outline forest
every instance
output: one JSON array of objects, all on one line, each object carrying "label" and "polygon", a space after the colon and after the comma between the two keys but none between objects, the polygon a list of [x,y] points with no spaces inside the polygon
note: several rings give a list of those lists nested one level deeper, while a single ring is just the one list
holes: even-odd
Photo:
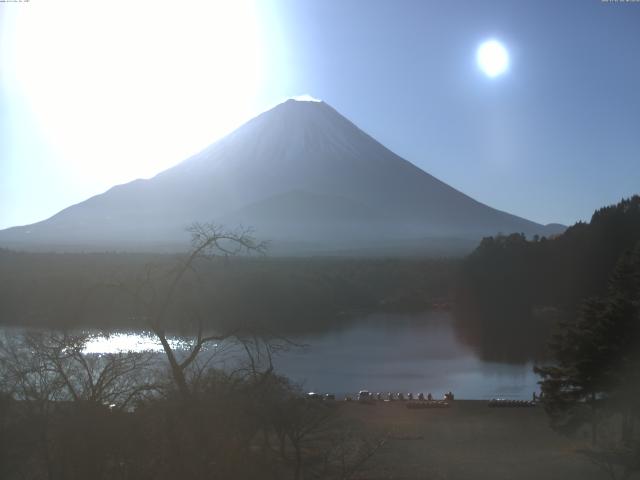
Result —
[{"label": "forest", "polygon": [[[192,281],[181,284],[182,304],[188,301],[198,305],[199,314],[206,317],[207,328],[217,329],[246,324],[281,333],[304,333],[334,328],[355,314],[371,311],[417,311],[450,302],[458,260],[448,259],[410,258],[280,258],[270,257],[266,256],[221,256],[198,260],[199,279],[197,288]],[[162,284],[183,256],[121,253],[29,253],[0,250],[0,324],[57,328],[74,328],[127,329],[145,327],[145,320],[135,316],[127,290],[149,280]],[[178,322],[171,327],[178,332],[185,325]],[[193,295],[196,288],[205,291],[203,295]]]},{"label": "forest", "polygon": [[455,290],[456,320],[470,343],[477,346],[482,354],[490,358],[513,357],[529,355],[539,358],[549,354],[545,345],[560,321],[576,317],[585,299],[606,293],[609,279],[620,259],[640,243],[640,196],[633,196],[616,204],[598,209],[588,223],[580,222],[570,227],[562,234],[551,238],[539,237],[528,238],[518,233],[484,238],[475,251],[463,260],[456,278]]}]

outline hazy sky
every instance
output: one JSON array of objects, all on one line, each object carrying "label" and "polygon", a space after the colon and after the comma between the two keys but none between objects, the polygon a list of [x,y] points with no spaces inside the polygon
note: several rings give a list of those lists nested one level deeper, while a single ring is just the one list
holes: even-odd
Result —
[{"label": "hazy sky", "polygon": [[[32,0],[28,3],[0,3],[0,228],[44,219],[69,205],[134,178],[151,176],[194,153],[251,117],[287,97],[308,93],[325,101],[392,150],[456,188],[489,205],[542,223],[587,220],[594,209],[640,191],[640,2],[566,1],[378,1],[320,0],[201,2],[93,2]],[[491,79],[475,63],[478,44],[492,38],[500,40],[510,54],[509,72]]]}]

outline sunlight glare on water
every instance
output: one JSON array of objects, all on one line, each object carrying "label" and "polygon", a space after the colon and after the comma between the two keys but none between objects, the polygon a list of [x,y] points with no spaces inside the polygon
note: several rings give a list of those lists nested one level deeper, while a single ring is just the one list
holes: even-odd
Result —
[{"label": "sunlight glare on water", "polygon": [[[117,332],[107,336],[103,335],[97,335],[90,337],[86,344],[84,352],[88,354],[121,353],[126,352],[162,352],[163,348],[160,342],[154,335],[149,332]],[[186,346],[185,342],[176,338],[168,340],[173,349],[179,349]]]},{"label": "sunlight glare on water", "polygon": [[[286,350],[273,357],[276,370],[309,391],[337,393],[338,396],[364,389],[380,392],[431,392],[441,397],[443,392],[453,390],[459,399],[488,399],[496,397],[527,399],[538,389],[538,377],[532,372],[533,363],[500,363],[484,360],[458,338],[449,312],[424,312],[412,314],[369,314],[336,330],[293,338],[295,342],[306,347]],[[106,335],[97,333],[89,338],[84,352],[90,354],[141,352],[162,353],[162,345],[151,332],[122,331]],[[229,368],[245,357],[242,349],[234,349],[233,342],[223,343],[209,346],[220,362],[215,365],[221,368]],[[170,337],[169,342],[174,350],[185,352],[189,350],[189,343],[186,338]]]}]

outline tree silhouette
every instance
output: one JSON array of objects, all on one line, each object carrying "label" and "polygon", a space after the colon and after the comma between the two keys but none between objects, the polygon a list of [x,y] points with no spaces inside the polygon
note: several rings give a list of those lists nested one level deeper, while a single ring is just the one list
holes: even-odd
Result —
[{"label": "tree silhouette", "polygon": [[[186,372],[207,345],[234,337],[239,338],[243,332],[239,329],[233,331],[218,333],[205,333],[205,315],[211,311],[203,312],[198,306],[200,302],[192,301],[196,295],[207,296],[203,281],[198,271],[198,263],[209,260],[217,256],[233,256],[243,253],[265,253],[266,242],[256,242],[250,229],[228,230],[218,225],[207,223],[194,223],[187,229],[191,236],[192,247],[187,254],[176,259],[175,264],[168,266],[147,265],[144,274],[135,281],[133,286],[120,281],[117,286],[128,292],[133,299],[136,315],[144,317],[145,321],[160,342],[167,359],[175,386],[184,398],[189,397],[191,393]],[[169,340],[168,327],[185,326],[192,339],[180,345],[180,349],[186,349],[186,354],[179,353]],[[190,292],[188,296],[183,295],[179,306],[176,299],[181,288],[184,294],[185,284]]]},{"label": "tree silhouette", "polygon": [[580,314],[575,321],[562,323],[560,332],[553,339],[551,346],[557,364],[534,369],[543,378],[540,383],[544,398],[544,405],[550,416],[552,427],[566,433],[574,433],[585,425],[589,425],[591,432],[591,448],[583,451],[593,460],[614,476],[616,461],[625,476],[640,468],[638,423],[640,419],[640,408],[637,400],[640,390],[640,241],[634,249],[623,254],[610,278],[608,290],[605,296],[585,301]]}]

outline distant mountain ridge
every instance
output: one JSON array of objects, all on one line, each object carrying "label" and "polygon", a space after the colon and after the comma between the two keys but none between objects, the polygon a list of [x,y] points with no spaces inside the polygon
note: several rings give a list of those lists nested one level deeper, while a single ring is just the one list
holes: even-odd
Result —
[{"label": "distant mountain ridge", "polygon": [[271,240],[276,251],[285,254],[311,252],[305,245],[314,244],[312,253],[362,249],[373,253],[380,244],[392,251],[395,244],[405,247],[413,242],[416,248],[428,247],[430,239],[442,244],[443,239],[465,240],[470,248],[484,236],[512,232],[546,235],[562,232],[565,227],[557,225],[544,226],[487,206],[454,189],[392,152],[361,130],[326,103],[289,100],[258,116],[196,155],[148,180],[138,180],[118,186],[62,211],[45,221],[0,231],[0,246],[28,249],[141,250],[163,248],[183,248],[188,240],[185,228],[194,221],[211,221],[233,227],[240,224],[254,227],[256,237]]}]

